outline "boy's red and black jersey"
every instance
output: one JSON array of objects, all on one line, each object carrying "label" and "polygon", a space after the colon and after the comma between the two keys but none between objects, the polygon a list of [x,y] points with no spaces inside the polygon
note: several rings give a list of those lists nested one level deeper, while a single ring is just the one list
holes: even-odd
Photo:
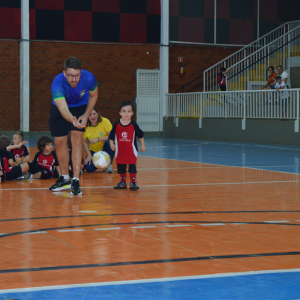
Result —
[{"label": "boy's red and black jersey", "polygon": [[137,137],[139,138],[143,138],[144,134],[142,130],[141,130],[136,122],[132,121],[127,125],[122,125],[119,119],[114,125],[111,131],[109,136],[109,140],[115,140],[116,149],[115,153],[116,163],[121,164],[136,164],[138,153]]},{"label": "boy's red and black jersey", "polygon": [[14,158],[19,158],[24,157],[29,155],[29,153],[27,147],[23,145],[20,149],[14,149],[12,150]]},{"label": "boy's red and black jersey", "polygon": [[8,159],[13,159],[13,153],[11,151],[7,151],[7,149],[6,148],[2,148],[1,150],[0,148],[0,171],[4,172],[2,176],[0,176],[4,182],[6,175],[5,177],[5,173],[10,172],[12,168],[10,166],[8,161],[10,160]]},{"label": "boy's red and black jersey", "polygon": [[54,172],[55,166],[59,166],[57,158],[56,153],[57,152],[53,151],[48,155],[43,154],[43,152],[39,152],[36,154],[32,163],[35,163],[41,167],[46,169],[52,172],[53,170]]}]

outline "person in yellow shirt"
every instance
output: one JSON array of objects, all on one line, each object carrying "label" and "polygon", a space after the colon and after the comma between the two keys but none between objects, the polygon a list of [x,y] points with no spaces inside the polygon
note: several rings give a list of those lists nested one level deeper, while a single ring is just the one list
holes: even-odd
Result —
[{"label": "person in yellow shirt", "polygon": [[[94,172],[97,168],[93,165],[92,157],[95,152],[101,151],[105,151],[110,155],[112,164],[115,152],[111,150],[108,138],[109,134],[112,129],[112,125],[110,121],[106,118],[102,117],[99,112],[95,107],[91,112],[87,124],[87,126],[84,133],[83,142],[84,147],[87,152],[87,156],[85,160],[85,168],[87,172]],[[112,165],[110,165],[105,172],[109,173],[113,173]]]}]

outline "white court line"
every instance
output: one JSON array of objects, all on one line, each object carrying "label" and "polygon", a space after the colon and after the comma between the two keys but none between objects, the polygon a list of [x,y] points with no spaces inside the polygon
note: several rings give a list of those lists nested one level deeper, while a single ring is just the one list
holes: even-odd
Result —
[{"label": "white court line", "polygon": [[84,229],[70,229],[66,230],[56,230],[59,232],[72,232],[85,231]]},{"label": "white court line", "polygon": [[235,225],[241,225],[248,224],[250,223],[231,223]]},{"label": "white court line", "polygon": [[97,213],[97,211],[77,211],[80,213]]},{"label": "white court line", "polygon": [[115,227],[111,228],[94,228],[94,230],[118,230],[122,228],[120,227]]},{"label": "white court line", "polygon": [[47,231],[38,231],[34,232],[24,233],[25,234],[39,234],[44,233],[42,234],[47,233]]},{"label": "white court line", "polygon": [[0,235],[6,235],[8,233],[0,233]]},{"label": "white court line", "polygon": [[300,269],[284,269],[282,270],[273,270],[253,271],[245,272],[227,273],[223,273],[207,275],[188,276],[176,277],[163,278],[145,279],[139,280],[117,281],[110,282],[90,283],[80,284],[62,285],[42,287],[22,288],[16,289],[0,290],[0,294],[11,293],[19,293],[40,291],[70,289],[74,288],[95,287],[116,285],[139,284],[143,283],[166,282],[178,281],[187,280],[202,279],[219,278],[241,276],[246,276],[266,274],[291,273],[295,273],[300,272]]},{"label": "white court line", "polygon": [[226,225],[223,223],[212,223],[208,224],[198,224],[201,226],[213,226]]},{"label": "white court line", "polygon": [[164,225],[167,227],[182,227],[191,226],[193,225],[184,224],[180,224],[178,225]]},{"label": "white court line", "polygon": [[300,220],[296,220],[294,221],[300,222]]},{"label": "white court line", "polygon": [[[139,185],[139,186],[144,188],[159,187],[168,187],[189,186],[204,186],[225,185],[237,185],[256,184],[260,184],[287,183],[300,183],[300,180],[295,180],[293,181],[270,181],[250,182],[225,182],[209,183],[205,183],[185,184],[175,184],[155,185]],[[19,189],[0,189],[0,192],[3,191],[28,190],[49,190],[49,188],[21,188]],[[81,189],[98,189],[113,188],[113,186],[98,186],[94,187],[81,187]],[[296,175],[298,174],[293,174]]]},{"label": "white court line", "polygon": [[287,223],[291,221],[281,220],[279,221],[263,221],[266,223]]},{"label": "white court line", "polygon": [[132,228],[136,228],[134,229],[139,228],[157,228],[157,226],[136,226],[134,227],[130,227]]}]

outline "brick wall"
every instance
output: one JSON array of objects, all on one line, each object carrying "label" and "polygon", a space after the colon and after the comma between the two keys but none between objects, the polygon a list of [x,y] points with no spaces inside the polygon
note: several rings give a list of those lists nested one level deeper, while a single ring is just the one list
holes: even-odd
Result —
[{"label": "brick wall", "polygon": [[0,131],[9,130],[19,130],[20,124],[20,72],[19,68],[20,64],[20,57],[19,42],[9,41],[1,41],[0,44]]},{"label": "brick wall", "polygon": [[[175,45],[170,46],[169,59],[169,63],[170,67],[169,72],[169,85],[170,93],[174,93],[176,89],[203,74],[203,71],[213,65],[240,49],[235,47],[217,47],[197,46]],[[182,77],[179,76],[179,72],[178,57],[183,57],[183,64],[185,72],[184,76]],[[194,92],[203,91],[203,89],[201,86],[200,90],[195,89]],[[201,78],[201,81],[197,81],[199,84],[202,80]]]},{"label": "brick wall", "polygon": [[[121,100],[134,100],[136,93],[136,69],[154,69],[159,68],[159,47],[155,47],[147,45],[143,46],[77,44],[67,43],[36,42],[32,42],[30,54],[31,58],[30,111],[30,131],[45,131],[49,130],[47,122],[51,105],[51,84],[55,76],[62,72],[64,60],[70,56],[74,56],[82,60],[83,68],[93,73],[97,78],[99,85],[99,95],[97,107],[103,116],[109,118],[113,123],[118,117],[118,105]],[[149,56],[146,52],[150,52]]]}]

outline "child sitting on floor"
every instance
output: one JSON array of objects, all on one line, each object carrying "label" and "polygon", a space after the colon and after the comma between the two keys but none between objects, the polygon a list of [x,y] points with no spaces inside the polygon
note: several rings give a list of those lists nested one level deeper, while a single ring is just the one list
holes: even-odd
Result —
[{"label": "child sitting on floor", "polygon": [[30,167],[30,173],[33,174],[30,178],[37,179],[42,179],[59,178],[60,170],[57,158],[56,153],[53,149],[53,140],[47,136],[43,136],[38,139],[37,146],[39,152],[35,156],[32,162],[33,166]]},{"label": "child sitting on floor", "polygon": [[13,159],[13,155],[11,151],[11,150],[15,149],[20,148],[25,144],[28,142],[22,142],[18,144],[12,146],[10,138],[4,135],[3,135],[1,136],[0,137],[0,183],[6,180],[11,180],[18,179],[20,180],[25,179],[23,180],[29,179],[30,175],[31,174],[27,173],[29,169],[30,168],[28,163],[25,163],[14,167],[10,167],[9,162],[9,160]]},{"label": "child sitting on floor", "polygon": [[[14,158],[14,162],[13,166],[11,163],[12,168],[13,167],[30,161],[30,158],[28,150],[26,146],[24,145],[21,146],[21,147],[13,149],[11,152],[13,153]],[[24,139],[24,136],[22,132],[16,132],[13,136],[13,145],[18,145],[22,143]]]}]

